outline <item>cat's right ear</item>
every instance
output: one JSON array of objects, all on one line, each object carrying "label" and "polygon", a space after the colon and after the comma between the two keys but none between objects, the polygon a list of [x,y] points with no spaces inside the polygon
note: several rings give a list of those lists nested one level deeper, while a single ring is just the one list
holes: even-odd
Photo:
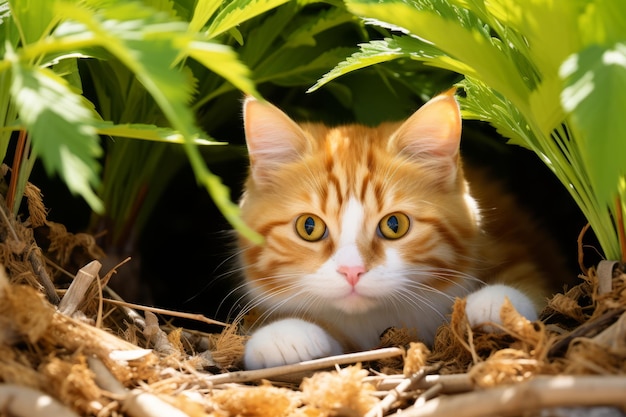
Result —
[{"label": "cat's right ear", "polygon": [[461,136],[461,116],[459,106],[455,98],[455,89],[453,88],[431,99],[406,120],[394,134],[389,145],[393,149],[429,166],[432,169],[438,171],[439,178],[452,180],[456,179],[459,159],[459,148]]},{"label": "cat's right ear", "polygon": [[256,182],[262,182],[271,177],[272,172],[283,164],[298,160],[306,145],[306,136],[302,129],[288,116],[275,106],[267,102],[261,102],[252,97],[248,96],[244,102],[243,108],[245,136],[249,155],[252,175]]}]

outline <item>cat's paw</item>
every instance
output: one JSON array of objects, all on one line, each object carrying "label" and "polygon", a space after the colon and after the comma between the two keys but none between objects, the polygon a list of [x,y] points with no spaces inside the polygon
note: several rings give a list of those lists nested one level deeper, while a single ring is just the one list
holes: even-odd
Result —
[{"label": "cat's paw", "polygon": [[341,345],[320,326],[303,320],[290,318],[276,321],[258,329],[246,343],[244,357],[244,365],[246,369],[258,369],[294,363],[344,353]]},{"label": "cat's paw", "polygon": [[487,331],[497,331],[497,329],[489,323],[502,324],[500,312],[506,298],[508,298],[515,309],[523,316],[532,321],[537,320],[537,315],[536,308],[530,298],[520,291],[510,286],[499,284],[486,286],[468,295],[466,301],[466,315],[472,328],[480,326]]}]

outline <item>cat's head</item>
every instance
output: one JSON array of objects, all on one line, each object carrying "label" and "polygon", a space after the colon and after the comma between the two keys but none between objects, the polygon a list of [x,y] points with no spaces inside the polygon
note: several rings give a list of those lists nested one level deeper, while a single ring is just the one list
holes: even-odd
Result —
[{"label": "cat's head", "polygon": [[239,243],[247,288],[254,303],[266,303],[266,307],[298,312],[329,308],[349,313],[359,313],[397,302],[413,303],[435,291],[446,292],[463,278],[449,271],[462,271],[472,257],[471,241],[477,234],[478,216],[463,177],[459,154],[461,118],[453,90],[432,99],[403,123],[384,123],[377,127],[354,125],[328,127],[322,124],[297,123],[273,105],[248,98],[244,105],[244,125],[251,166],[240,206],[244,221],[266,239],[264,245],[254,245],[241,237]]}]

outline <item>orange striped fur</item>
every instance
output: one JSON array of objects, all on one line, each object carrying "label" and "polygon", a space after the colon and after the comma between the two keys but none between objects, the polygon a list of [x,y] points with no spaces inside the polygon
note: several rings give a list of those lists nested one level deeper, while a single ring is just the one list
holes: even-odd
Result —
[{"label": "orange striped fur", "polygon": [[[243,220],[265,238],[265,244],[257,246],[240,237],[240,261],[244,272],[248,306],[261,310],[258,328],[290,316],[318,325],[346,350],[373,348],[380,333],[390,326],[413,327],[426,342],[432,342],[437,327],[445,320],[454,298],[464,296],[486,283],[502,282],[521,289],[538,307],[555,288],[557,274],[553,266],[539,264],[555,251],[546,236],[534,227],[530,217],[518,208],[514,200],[480,172],[463,166],[459,154],[461,119],[452,90],[431,100],[406,121],[371,127],[352,125],[333,127],[312,123],[296,123],[274,106],[248,98],[245,105],[245,124],[251,167],[240,206]],[[316,216],[326,225],[326,235],[313,243],[304,239],[296,231],[296,219],[307,212]],[[378,229],[380,220],[391,213],[401,213],[407,216],[410,226],[404,236],[391,240],[384,237]],[[282,362],[249,359],[248,368],[262,367]],[[357,271],[351,275],[338,272],[343,267]],[[281,350],[275,345],[257,349]]]}]

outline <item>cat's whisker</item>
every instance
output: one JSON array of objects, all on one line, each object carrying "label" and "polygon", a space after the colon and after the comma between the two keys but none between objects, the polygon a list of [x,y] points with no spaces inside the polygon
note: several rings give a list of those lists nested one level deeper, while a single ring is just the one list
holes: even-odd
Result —
[{"label": "cat's whisker", "polygon": [[[254,309],[262,305],[270,305],[271,307],[267,309],[257,318],[257,323],[262,324],[276,312],[280,310],[291,301],[300,297],[305,293],[304,286],[296,281],[293,281],[294,275],[290,274],[275,276],[260,279],[257,281],[272,280],[283,280],[288,282],[272,292],[263,292],[254,297],[250,298],[250,291],[245,295],[249,300],[239,315],[242,316],[248,313]],[[284,294],[289,294],[287,298],[283,298]],[[304,299],[309,300],[306,297]]]}]

